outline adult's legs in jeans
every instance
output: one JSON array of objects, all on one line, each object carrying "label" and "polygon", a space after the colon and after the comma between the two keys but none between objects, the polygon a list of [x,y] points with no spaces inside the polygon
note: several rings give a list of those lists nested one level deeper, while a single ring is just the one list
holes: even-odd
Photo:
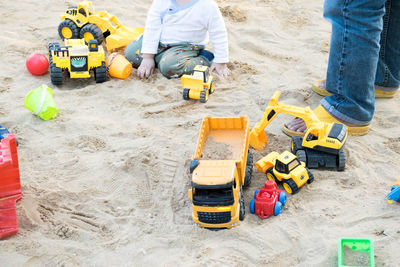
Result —
[{"label": "adult's legs in jeans", "polygon": [[[325,0],[324,15],[332,24],[332,30],[328,68],[327,75],[327,87],[332,94],[321,100],[322,107],[334,118],[351,126],[358,126],[369,125],[374,112],[374,84],[379,52],[379,45],[380,35],[382,31],[382,18],[384,14],[384,7],[386,0]],[[305,128],[302,120],[296,119],[285,126],[292,131],[300,131]]]},{"label": "adult's legs in jeans", "polygon": [[375,87],[385,91],[394,91],[398,89],[400,85],[400,1],[392,0],[387,0],[385,7],[385,15],[382,22],[384,23],[380,42],[381,47],[380,50],[378,63],[375,83]]}]

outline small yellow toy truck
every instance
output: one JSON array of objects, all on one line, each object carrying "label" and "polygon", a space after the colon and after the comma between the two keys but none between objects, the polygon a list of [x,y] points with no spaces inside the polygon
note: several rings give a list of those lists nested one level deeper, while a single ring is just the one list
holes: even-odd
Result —
[{"label": "small yellow toy truck", "polygon": [[49,44],[49,58],[50,64],[51,82],[55,85],[61,85],[63,81],[63,71],[66,70],[70,73],[70,78],[91,78],[90,71],[93,69],[94,73],[95,82],[100,83],[106,81],[106,73],[105,56],[103,47],[99,46],[96,40],[90,40],[88,46],[83,39],[64,39],[64,45],[62,48],[57,42]]},{"label": "small yellow toy truck", "polygon": [[213,76],[209,72],[209,67],[200,65],[196,65],[194,69],[192,74],[186,74],[181,77],[183,90],[183,100],[196,99],[200,99],[200,102],[204,103],[208,101],[208,96],[214,92],[214,83]]},{"label": "small yellow toy truck", "polygon": [[307,127],[303,138],[296,136],[292,137],[291,148],[291,152],[297,155],[300,161],[305,162],[308,168],[318,168],[322,167],[337,168],[338,171],[343,171],[346,163],[346,156],[343,148],[347,138],[347,128],[344,124],[338,123],[328,123],[320,121],[314,113],[309,107],[303,108],[285,104],[278,102],[280,95],[280,91],[276,91],[270,101],[260,122],[256,123],[250,134],[250,145],[257,150],[261,150],[267,142],[266,134],[264,130],[268,125],[280,112],[288,115],[292,115],[303,119]]},{"label": "small yellow toy truck", "polygon": [[62,21],[59,25],[58,30],[59,34],[62,39],[73,39],[84,38],[87,44],[89,40],[93,39],[97,40],[99,46],[105,38],[108,52],[126,46],[145,32],[143,27],[139,27],[132,29],[125,26],[114,16],[104,11],[95,12],[91,1],[82,1],[76,6],[70,7],[59,17]]},{"label": "small yellow toy truck", "polygon": [[257,160],[256,166],[259,171],[266,174],[268,180],[274,181],[278,183],[283,183],[283,187],[288,193],[293,194],[297,193],[300,187],[301,187],[306,183],[313,183],[314,177],[310,170],[306,166],[305,168],[305,163],[300,161],[295,155],[288,151],[286,151],[281,154],[276,152],[272,152],[258,161]]},{"label": "small yellow toy truck", "polygon": [[239,224],[239,220],[244,220],[245,214],[245,207],[242,186],[246,187],[250,185],[252,176],[252,155],[249,150],[249,123],[247,117],[225,118],[204,117],[202,124],[195,153],[191,161],[190,170],[192,174],[191,189],[188,190],[188,195],[192,202],[192,213],[193,221],[200,226],[206,228],[231,228]]}]

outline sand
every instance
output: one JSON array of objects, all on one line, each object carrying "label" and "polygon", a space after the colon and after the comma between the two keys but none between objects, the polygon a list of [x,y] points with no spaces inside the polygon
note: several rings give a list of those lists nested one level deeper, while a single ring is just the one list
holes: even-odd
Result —
[{"label": "sand", "polygon": [[[230,116],[249,115],[251,127],[260,119],[274,90],[282,90],[281,102],[315,108],[321,98],[310,90],[311,83],[325,76],[329,48],[330,26],[322,17],[323,0],[283,0],[219,1],[229,33],[232,76],[226,79],[216,77],[215,92],[205,104],[193,100],[183,101],[180,79],[167,80],[157,71],[150,79],[142,81],[133,76],[125,80],[114,79],[102,84],[95,84],[94,80],[73,80],[60,87],[51,85],[49,74],[35,78],[25,69],[25,60],[31,52],[47,53],[47,42],[59,41],[57,30],[60,14],[76,1],[0,1],[1,26],[0,37],[0,123],[17,134],[23,199],[18,203],[19,233],[0,243],[0,266],[319,266],[337,266],[338,239],[342,237],[371,238],[374,242],[376,266],[395,266],[399,264],[400,236],[400,204],[387,204],[385,196],[400,175],[400,97],[376,100],[376,111],[369,135],[349,138],[345,149],[348,160],[345,172],[314,170],[315,181],[288,199],[281,215],[263,220],[249,213],[248,205],[256,189],[263,187],[265,175],[254,170],[252,185],[244,191],[247,215],[241,225],[233,229],[218,232],[201,229],[192,223],[190,202],[187,196],[190,180],[188,166],[195,149],[201,122],[203,116]],[[60,111],[56,119],[45,122],[32,115],[23,105],[25,94],[44,83],[51,87]],[[150,0],[118,1],[94,1],[96,10],[106,10],[131,27],[144,25]],[[290,139],[281,132],[281,127],[291,116],[280,115],[266,128],[270,144],[262,151],[253,153],[255,161],[274,150],[281,152],[290,147]]]},{"label": "sand", "polygon": [[233,153],[230,144],[216,141],[213,137],[209,136],[208,136],[206,140],[202,151],[201,158],[203,160],[232,160]]}]

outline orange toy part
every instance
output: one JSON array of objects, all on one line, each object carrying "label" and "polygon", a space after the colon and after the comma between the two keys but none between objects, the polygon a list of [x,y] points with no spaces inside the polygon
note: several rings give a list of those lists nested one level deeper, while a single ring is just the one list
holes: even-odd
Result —
[{"label": "orange toy part", "polygon": [[0,240],[17,233],[18,229],[16,209],[16,202],[22,198],[21,190],[18,159],[17,150],[16,139],[14,134],[9,134],[5,139],[1,140],[0,147]]},{"label": "orange toy part", "polygon": [[107,58],[106,63],[107,69],[109,73],[110,76],[121,79],[125,79],[129,77],[132,72],[132,64],[122,55],[117,53],[113,53]]}]

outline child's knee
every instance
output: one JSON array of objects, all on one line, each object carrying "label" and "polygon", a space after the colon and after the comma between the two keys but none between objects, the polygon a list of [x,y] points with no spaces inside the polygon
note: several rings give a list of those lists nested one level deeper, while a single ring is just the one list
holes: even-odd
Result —
[{"label": "child's knee", "polygon": [[124,55],[127,59],[134,67],[138,67],[140,64],[142,60],[142,57],[140,52],[141,48],[141,42],[137,41],[139,40],[134,40],[136,41],[133,41],[125,48]]},{"label": "child's knee", "polygon": [[159,70],[165,77],[170,78],[176,78],[182,76],[184,73],[184,68],[178,64],[178,63],[177,59],[172,57],[164,56],[160,61],[158,64],[158,68]]}]

